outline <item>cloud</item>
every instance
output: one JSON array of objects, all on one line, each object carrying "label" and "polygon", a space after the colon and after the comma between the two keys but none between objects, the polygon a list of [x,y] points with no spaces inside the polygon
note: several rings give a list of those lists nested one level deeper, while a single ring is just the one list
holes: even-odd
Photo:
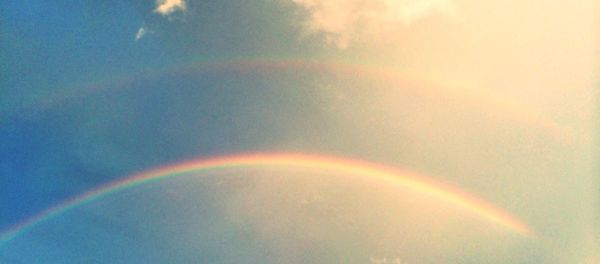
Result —
[{"label": "cloud", "polygon": [[[161,15],[167,17],[170,22],[172,18],[171,14],[178,11],[183,12],[187,11],[187,5],[186,0],[156,0],[156,6],[153,12]],[[136,33],[135,38],[136,41],[140,40],[141,38],[150,33],[155,33],[145,25],[140,27]]]},{"label": "cloud", "polygon": [[182,12],[187,10],[187,5],[185,1],[186,0],[156,0],[157,7],[155,8],[154,12],[160,14],[164,16],[168,16],[173,13],[177,11],[182,11]]},{"label": "cloud", "polygon": [[368,38],[375,34],[381,35],[390,27],[402,25],[406,26],[418,20],[433,14],[437,14],[452,18],[456,18],[456,9],[452,0],[292,0],[292,2],[308,11],[309,16],[304,25],[308,33],[324,33],[327,42],[343,49],[348,46],[350,42]]},{"label": "cloud", "polygon": [[141,26],[137,32],[135,37],[136,41],[140,39],[148,33],[152,33],[146,29],[145,26]]}]

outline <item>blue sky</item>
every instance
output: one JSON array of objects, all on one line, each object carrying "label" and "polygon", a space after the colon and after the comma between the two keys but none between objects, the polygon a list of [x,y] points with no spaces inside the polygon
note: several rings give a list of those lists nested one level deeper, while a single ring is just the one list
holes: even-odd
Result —
[{"label": "blue sky", "polygon": [[[2,73],[2,112],[6,113],[2,128],[3,154],[3,171],[13,176],[7,177],[6,194],[11,205],[3,207],[2,226],[9,226],[29,215],[89,187],[140,168],[139,164],[124,163],[105,172],[93,171],[69,161],[70,149],[64,142],[78,140],[71,130],[73,122],[79,122],[85,117],[72,114],[83,104],[92,103],[89,111],[101,113],[109,109],[105,122],[116,122],[110,118],[127,113],[128,109],[110,109],[115,100],[130,100],[139,104],[136,109],[146,109],[151,103],[138,98],[141,92],[126,93],[121,97],[99,101],[90,97],[105,97],[109,93],[142,85],[153,85],[158,91],[155,96],[165,96],[160,87],[175,79],[168,75],[172,68],[196,61],[213,60],[250,56],[276,56],[275,54],[294,51],[293,37],[279,39],[279,43],[269,43],[273,35],[291,35],[294,31],[264,18],[262,22],[259,16],[240,16],[238,12],[264,12],[269,16],[275,16],[250,5],[243,7],[233,3],[194,3],[205,9],[213,9],[219,12],[201,12],[197,15],[183,15],[169,19],[152,12],[155,6],[153,2],[116,2],[108,3],[23,1],[4,3],[2,34],[5,41],[1,41]],[[51,187],[38,189],[33,185],[47,186],[57,179],[42,175],[52,174],[59,178],[82,172],[92,173],[93,177],[77,183],[73,190],[55,190]],[[141,122],[122,126],[144,131],[145,122],[166,109],[160,108],[141,113]],[[157,99],[145,92],[148,101],[171,108],[175,102],[166,98]],[[136,42],[135,33],[143,25],[154,31]],[[160,84],[135,80],[138,75],[152,78]],[[238,20],[221,19],[223,16],[245,18]],[[85,89],[101,90],[87,96]],[[128,79],[124,84],[118,82],[123,79]],[[200,154],[204,152],[194,152],[187,155]],[[162,104],[160,100],[165,100],[169,105]],[[223,77],[215,76],[216,82]],[[214,116],[221,115],[215,110]],[[206,101],[200,94],[199,99]]]},{"label": "blue sky", "polygon": [[[590,0],[574,7],[550,1],[523,6],[519,1],[492,1],[481,5],[465,0],[358,1],[354,0],[160,1],[57,1],[4,1],[0,6],[0,229],[4,231],[50,207],[105,184],[145,170],[201,157],[254,152],[291,152],[316,153],[366,160],[415,171],[458,187],[524,219],[540,232],[540,240],[531,243],[503,238],[510,246],[497,260],[536,260],[564,264],[574,259],[593,262],[599,255],[592,250],[597,243],[598,203],[597,152],[597,46],[597,5]],[[132,229],[132,219],[115,219],[117,208],[127,208],[128,193],[108,199],[121,206],[93,205],[66,221],[97,233],[105,232],[102,221]],[[220,199],[239,205],[225,196],[208,192],[189,199],[194,191],[182,190],[183,207],[203,199]],[[177,187],[145,187],[138,191],[156,199],[169,188],[186,188],[171,182]],[[0,255],[0,261],[34,261],[15,253]],[[262,260],[270,259],[240,244],[238,250]],[[242,230],[238,243],[246,242],[256,229]],[[226,190],[244,193],[243,180]],[[249,183],[255,195],[263,193],[262,184]],[[86,219],[91,212],[109,220]],[[516,250],[519,246],[533,250],[531,255]],[[183,250],[180,261],[191,261]],[[193,213],[190,217],[217,217]]]}]

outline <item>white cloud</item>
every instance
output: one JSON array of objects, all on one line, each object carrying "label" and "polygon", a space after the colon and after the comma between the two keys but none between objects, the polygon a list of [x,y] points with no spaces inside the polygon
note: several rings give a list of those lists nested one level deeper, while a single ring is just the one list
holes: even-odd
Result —
[{"label": "white cloud", "polygon": [[186,0],[156,0],[156,4],[157,6],[153,12],[158,13],[164,16],[167,16],[177,11],[186,11],[187,9],[187,5],[185,1]]},{"label": "white cloud", "polygon": [[[156,6],[153,12],[161,15],[167,17],[170,22],[172,18],[171,14],[178,11],[183,12],[187,11],[187,5],[186,0],[156,0]],[[154,32],[150,30],[146,26],[142,26],[137,30],[135,37],[136,41],[141,39],[146,35]]]},{"label": "white cloud", "polygon": [[399,24],[406,26],[418,20],[433,14],[438,14],[452,18],[456,17],[456,9],[452,0],[292,0],[292,2],[308,11],[309,17],[305,24],[306,29],[308,33],[324,33],[327,42],[341,48],[346,48],[352,41],[367,39],[374,34],[383,35],[384,31]]},{"label": "white cloud", "polygon": [[142,28],[141,26],[137,32],[135,37],[136,41],[140,39],[148,33],[150,33],[143,25]]}]

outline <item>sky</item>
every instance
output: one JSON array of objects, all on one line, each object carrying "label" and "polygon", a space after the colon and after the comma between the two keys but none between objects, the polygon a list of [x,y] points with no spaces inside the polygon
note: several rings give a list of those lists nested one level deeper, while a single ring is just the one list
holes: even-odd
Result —
[{"label": "sky", "polygon": [[[379,0],[269,0],[235,1],[163,0],[53,2],[31,0],[0,2],[0,263],[163,262],[247,262],[456,263],[597,263],[600,257],[600,186],[597,145],[600,24],[600,7],[595,0],[583,0],[574,5],[563,1]],[[124,189],[34,222],[41,214],[108,184],[120,182],[142,172],[184,162],[255,153],[296,153],[351,160],[351,164],[377,164],[413,174],[489,204],[525,223],[536,235],[524,236],[491,224],[451,206],[452,201],[430,201],[426,192],[386,183],[359,169],[351,173],[328,167],[301,169],[266,163],[212,171],[187,171],[184,175]]]}]

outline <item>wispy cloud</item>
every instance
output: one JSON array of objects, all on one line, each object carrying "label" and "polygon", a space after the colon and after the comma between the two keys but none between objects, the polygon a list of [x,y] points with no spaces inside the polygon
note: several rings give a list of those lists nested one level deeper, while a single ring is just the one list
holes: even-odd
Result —
[{"label": "wispy cloud", "polygon": [[368,1],[362,0],[293,0],[291,1],[309,12],[309,19],[304,23],[308,33],[324,33],[327,42],[341,48],[346,48],[352,41],[367,38],[374,33],[381,35],[381,30],[385,30],[391,26],[408,25],[418,20],[433,14],[437,14],[449,17],[456,17],[456,9],[452,0],[372,0]]},{"label": "wispy cloud", "polygon": [[[172,18],[171,15],[176,12],[183,12],[187,11],[187,5],[186,0],[156,0],[156,6],[153,11],[153,12],[165,17],[167,17],[170,22]],[[148,34],[153,33],[154,32],[144,25],[138,29],[135,35],[135,41],[139,40]]]},{"label": "wispy cloud", "polygon": [[148,33],[152,33],[146,29],[145,26],[143,26],[139,28],[135,36],[136,41],[140,39],[146,35]]},{"label": "wispy cloud", "polygon": [[187,9],[187,5],[185,1],[186,0],[157,0],[156,3],[157,7],[155,8],[154,12],[160,14],[164,16],[168,16],[173,13],[177,11],[186,11]]}]

